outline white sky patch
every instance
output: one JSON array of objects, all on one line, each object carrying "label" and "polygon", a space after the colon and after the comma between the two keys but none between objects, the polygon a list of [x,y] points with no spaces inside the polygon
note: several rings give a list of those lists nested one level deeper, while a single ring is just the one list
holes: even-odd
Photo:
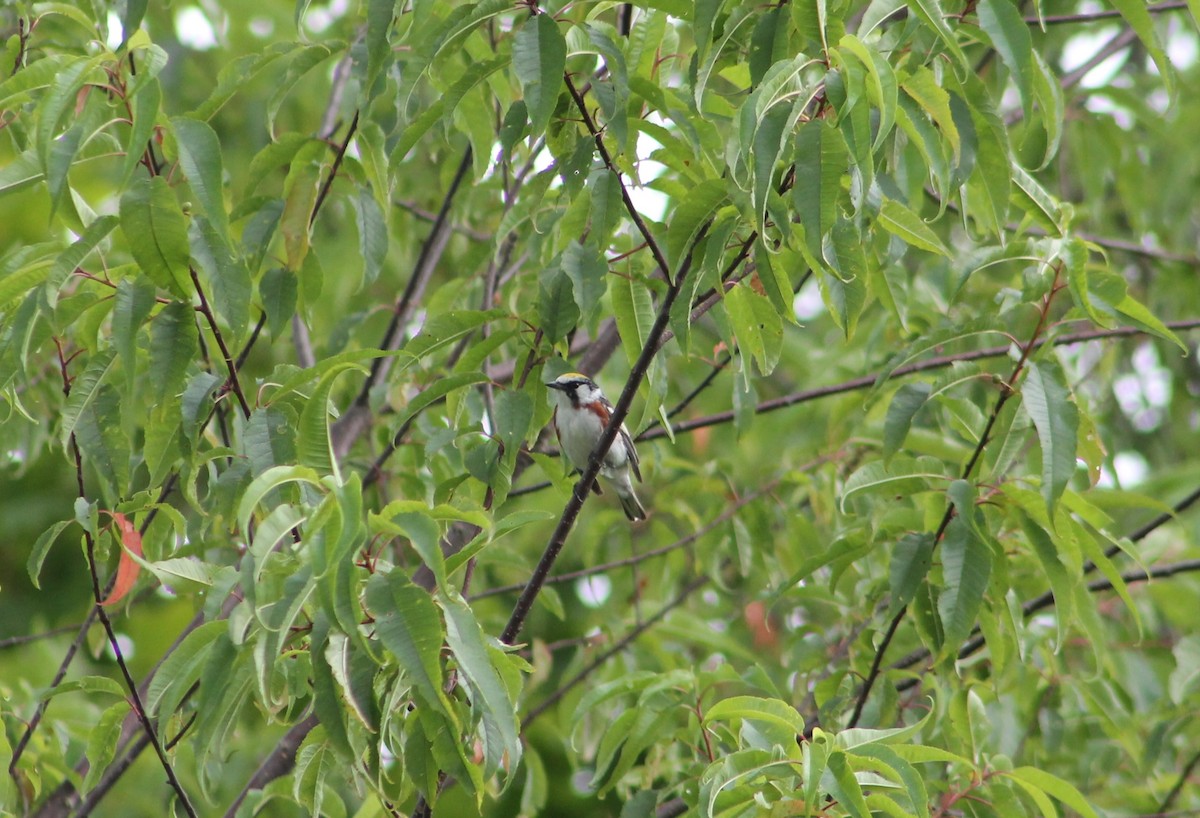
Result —
[{"label": "white sky patch", "polygon": [[201,51],[212,49],[218,44],[214,27],[201,8],[195,6],[186,6],[179,9],[175,15],[175,25],[176,35],[181,44],[194,50]]},{"label": "white sky patch", "polygon": [[272,35],[275,29],[274,21],[266,17],[255,17],[250,20],[248,26],[250,33],[256,37],[264,39]]},{"label": "white sky patch", "polygon": [[[663,221],[666,213],[669,199],[664,193],[647,187],[630,185],[629,191],[632,201],[640,214],[655,221]],[[638,161],[638,177],[644,185],[666,172],[666,166],[649,158],[654,151],[662,147],[657,141],[643,132],[638,135],[636,150]]]},{"label": "white sky patch", "polygon": [[303,25],[314,33],[318,34],[322,33],[347,13],[349,6],[349,0],[333,0],[326,6],[311,6],[303,18]]},{"label": "white sky patch", "polygon": [[1177,70],[1184,71],[1192,67],[1200,56],[1200,43],[1194,30],[1185,27],[1172,20],[1170,31],[1164,43],[1164,47],[1170,62]]},{"label": "white sky patch", "polygon": [[1142,432],[1149,432],[1158,428],[1164,418],[1164,411],[1171,401],[1172,392],[1171,373],[1161,365],[1157,349],[1152,343],[1144,343],[1137,348],[1131,357],[1132,371],[1117,378],[1113,384],[1113,391],[1121,410],[1129,419],[1134,428]]},{"label": "white sky patch", "polygon": [[580,578],[575,584],[576,595],[585,606],[591,608],[599,608],[609,599],[612,589],[612,583],[605,575]]},{"label": "white sky patch", "polygon": [[[135,646],[133,641],[128,635],[121,633],[115,633],[115,640],[123,658],[127,661],[135,656]],[[115,656],[110,642],[106,642],[106,654],[111,658],[115,660]]]},{"label": "white sky patch", "polygon": [[124,40],[124,36],[123,27],[121,23],[120,16],[114,11],[108,11],[106,22],[108,34],[106,42],[106,46],[111,50],[117,49]]},{"label": "white sky patch", "polygon": [[814,319],[825,311],[825,305],[818,288],[814,286],[805,286],[795,296],[793,300],[793,310],[797,320],[802,322]]},{"label": "white sky patch", "polygon": [[[1066,42],[1061,61],[1062,69],[1066,72],[1071,72],[1080,67],[1101,50],[1121,29],[1114,27],[1105,27],[1095,31],[1081,33],[1072,37]],[[1129,58],[1129,49],[1122,49],[1086,73],[1080,84],[1083,88],[1094,89],[1108,84]]]},{"label": "white sky patch", "polygon": [[1112,473],[1106,464],[1102,469],[1098,485],[1103,488],[1114,488],[1119,486],[1125,489],[1130,489],[1144,482],[1149,474],[1149,465],[1144,456],[1137,451],[1124,451],[1114,454],[1112,462]]}]

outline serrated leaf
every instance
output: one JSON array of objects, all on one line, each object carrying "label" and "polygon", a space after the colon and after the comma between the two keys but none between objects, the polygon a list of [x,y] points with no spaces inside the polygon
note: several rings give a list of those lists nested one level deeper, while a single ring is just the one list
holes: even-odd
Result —
[{"label": "serrated leaf", "polygon": [[743,354],[749,354],[756,362],[761,375],[766,376],[771,374],[778,362],[782,351],[783,331],[782,320],[768,299],[743,283],[731,288],[725,295],[725,304],[732,328]]},{"label": "serrated leaf", "polygon": [[82,413],[95,401],[100,388],[110,371],[116,355],[115,349],[110,347],[92,356],[85,371],[77,376],[72,383],[70,395],[62,412],[60,435],[61,445],[66,449],[70,437],[73,433]]},{"label": "serrated leaf", "polygon": [[526,20],[513,39],[512,62],[515,73],[521,85],[533,135],[539,135],[545,130],[556,105],[566,63],[566,42],[551,14],[540,13]]},{"label": "serrated leaf", "polygon": [[880,226],[912,246],[948,257],[950,253],[941,240],[916,213],[897,200],[885,198],[882,203],[878,219]]},{"label": "serrated leaf", "polygon": [[902,447],[907,436],[913,419],[928,399],[932,391],[932,385],[923,381],[903,384],[893,397],[888,409],[884,424],[883,441],[884,464],[888,463],[893,455]]},{"label": "serrated leaf", "polygon": [[563,270],[571,282],[574,299],[581,315],[589,322],[599,308],[601,300],[607,288],[607,265],[600,252],[592,242],[584,244],[573,240],[564,252],[561,263]]},{"label": "serrated leaf", "polygon": [[177,202],[164,177],[156,176],[137,180],[129,187],[121,198],[119,212],[122,229],[135,260],[144,273],[159,287],[170,291],[179,298],[190,299],[193,289],[188,270],[190,256],[186,222]]},{"label": "serrated leaf", "polygon": [[894,549],[890,564],[889,583],[890,599],[888,617],[893,617],[912,600],[932,565],[934,542],[932,534],[928,532],[907,534],[898,541]]},{"label": "serrated leaf", "polygon": [[514,766],[521,757],[522,748],[514,703],[502,678],[493,663],[493,657],[500,651],[491,651],[479,624],[470,608],[459,597],[452,598],[443,594],[437,599],[445,615],[447,643],[471,692],[472,710],[482,718],[484,730],[485,777],[493,774],[499,767],[505,755]]},{"label": "serrated leaf", "polygon": [[195,322],[195,312],[190,303],[175,301],[165,306],[152,321],[149,374],[154,402],[160,404],[181,393],[187,378],[189,365],[199,354],[198,332]]},{"label": "serrated leaf", "polygon": [[1000,57],[1008,68],[1018,91],[1025,117],[1029,117],[1033,100],[1033,76],[1032,39],[1028,26],[1022,18],[1017,6],[1009,0],[981,0],[975,8],[980,26],[988,36]]},{"label": "serrated leaf", "polygon": [[388,234],[384,215],[371,191],[364,187],[359,190],[358,196],[351,200],[355,211],[355,222],[358,230],[360,254],[364,261],[364,284],[371,285],[378,277],[388,251]]},{"label": "serrated leaf", "polygon": [[453,711],[443,689],[443,672],[440,655],[445,636],[438,608],[426,590],[412,584],[399,570],[385,574],[375,573],[367,583],[365,599],[368,608],[375,617],[377,633],[381,642],[398,660],[406,678],[412,683],[426,706],[437,707],[452,724],[456,722]]},{"label": "serrated leaf", "polygon": [[938,613],[944,629],[944,650],[955,652],[973,628],[981,606],[991,573],[992,550],[975,534],[973,526],[959,513],[947,527],[940,550],[943,567],[943,587],[938,597]]},{"label": "serrated leaf", "polygon": [[1021,389],[1026,410],[1033,421],[1042,451],[1042,491],[1051,519],[1054,513],[1054,507],[1075,471],[1078,427],[1078,411],[1064,383],[1062,373],[1056,365],[1030,363],[1026,377]]},{"label": "serrated leaf", "polygon": [[173,117],[170,121],[179,149],[179,162],[202,211],[223,242],[229,244],[229,221],[223,195],[223,170],[220,144],[216,132],[205,122],[187,117]]},{"label": "serrated leaf", "polygon": [[809,253],[820,258],[823,238],[832,229],[838,218],[837,203],[842,194],[842,177],[847,171],[849,155],[845,140],[840,131],[823,118],[803,124],[797,131],[795,158],[795,182],[791,193],[793,204],[799,216]]},{"label": "serrated leaf", "polygon": [[301,465],[310,466],[322,474],[332,474],[337,484],[341,483],[340,469],[333,451],[329,433],[329,399],[334,383],[338,376],[349,370],[356,370],[366,374],[367,370],[357,363],[344,363],[325,372],[312,394],[302,409],[297,434],[297,456]]}]

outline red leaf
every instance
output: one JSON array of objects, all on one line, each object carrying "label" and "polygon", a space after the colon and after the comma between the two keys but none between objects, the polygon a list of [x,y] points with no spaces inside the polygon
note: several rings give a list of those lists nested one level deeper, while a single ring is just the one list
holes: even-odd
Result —
[{"label": "red leaf", "polygon": [[122,513],[110,513],[120,533],[120,540],[123,547],[120,556],[115,583],[108,597],[100,603],[104,605],[113,605],[120,601],[133,587],[140,571],[140,566],[130,554],[134,554],[140,558],[143,554],[141,535]]}]

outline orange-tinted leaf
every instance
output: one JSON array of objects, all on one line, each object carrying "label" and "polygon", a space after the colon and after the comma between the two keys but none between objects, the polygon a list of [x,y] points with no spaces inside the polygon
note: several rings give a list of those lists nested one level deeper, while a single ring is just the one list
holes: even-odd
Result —
[{"label": "orange-tinted leaf", "polygon": [[123,547],[120,556],[115,583],[108,597],[102,601],[101,605],[113,605],[120,601],[130,590],[136,582],[141,566],[132,558],[131,553],[140,558],[143,554],[141,535],[123,513],[110,513],[120,533],[120,540]]}]

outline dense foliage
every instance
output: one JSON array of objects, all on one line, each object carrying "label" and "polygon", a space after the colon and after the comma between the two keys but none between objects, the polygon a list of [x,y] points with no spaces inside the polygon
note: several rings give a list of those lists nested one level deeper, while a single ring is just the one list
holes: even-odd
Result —
[{"label": "dense foliage", "polygon": [[[1200,672],[1197,408],[1196,346],[1200,93],[1195,1],[911,0],[557,2],[386,0],[279,3],[15,2],[0,10],[0,378],[0,509],[8,555],[0,567],[0,813],[19,815],[525,815],[1081,816],[1197,813]],[[611,491],[592,496],[595,460],[576,479],[556,453],[546,381],[568,370],[595,375],[638,440],[649,521],[629,525]]]}]

